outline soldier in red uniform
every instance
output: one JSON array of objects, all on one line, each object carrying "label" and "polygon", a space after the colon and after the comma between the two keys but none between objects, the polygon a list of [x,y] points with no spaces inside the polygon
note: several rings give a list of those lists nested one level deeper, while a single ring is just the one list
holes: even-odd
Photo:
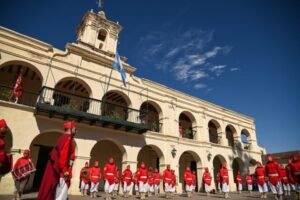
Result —
[{"label": "soldier in red uniform", "polygon": [[115,171],[115,176],[114,181],[115,179],[114,184],[115,182],[113,193],[113,197],[117,196],[118,194],[120,179],[120,172],[118,168],[118,166],[116,166]]},{"label": "soldier in red uniform", "polygon": [[84,167],[81,169],[80,174],[80,188],[82,195],[83,196],[87,196],[87,192],[89,188],[89,181],[90,183],[89,176],[89,164],[90,163],[86,162]]},{"label": "soldier in red uniform", "polygon": [[164,169],[163,176],[163,181],[166,197],[166,198],[170,198],[170,194],[172,189],[172,175],[170,167],[170,165],[167,165],[167,169],[165,171]]},{"label": "soldier in red uniform", "polygon": [[157,168],[156,167],[154,174],[153,172],[154,187],[154,191],[155,195],[158,195],[160,187],[160,182],[161,176]]},{"label": "soldier in red uniform", "polygon": [[293,156],[293,161],[291,165],[291,171],[292,177],[291,177],[295,182],[296,199],[299,200],[300,200],[300,162],[299,155],[295,153]]},{"label": "soldier in red uniform", "polygon": [[252,193],[253,187],[253,181],[252,177],[250,173],[250,171],[248,171],[246,176],[246,180],[247,186],[249,192]]},{"label": "soldier in red uniform", "polygon": [[70,186],[72,175],[72,168],[75,157],[75,144],[74,137],[77,131],[76,126],[74,122],[65,122],[64,126],[65,132],[60,137],[57,142],[55,146],[51,152],[49,158],[45,172],[38,195],[38,200],[54,200],[52,199],[61,200],[66,200],[68,195],[68,189]]},{"label": "soldier in red uniform", "polygon": [[137,196],[139,196],[139,185],[138,178],[139,180],[138,175],[139,168],[137,168],[136,172],[134,174],[134,188]]},{"label": "soldier in red uniform", "polygon": [[242,178],[240,172],[241,171],[238,171],[236,177],[236,181],[237,189],[240,194],[242,193]]},{"label": "soldier in red uniform", "polygon": [[171,170],[172,178],[172,180],[171,187],[172,185],[171,194],[174,194],[176,191],[176,184],[177,186],[176,179],[175,170]]},{"label": "soldier in red uniform", "polygon": [[19,158],[15,164],[12,173],[14,178],[16,190],[15,193],[15,198],[16,200],[20,200],[23,193],[25,187],[28,182],[30,175],[36,171],[34,164],[31,159],[30,152],[29,150],[24,150],[23,157]]},{"label": "soldier in red uniform", "polygon": [[124,170],[122,175],[123,187],[124,196],[125,198],[129,197],[129,192],[131,191],[132,185],[132,171],[130,169],[130,165],[127,165],[126,169]]},{"label": "soldier in red uniform", "polygon": [[[288,180],[290,185],[291,191],[295,191],[295,182],[293,178],[292,177],[291,170],[293,159],[292,155],[288,160],[288,166],[287,164],[286,169]],[[288,195],[289,195],[290,197],[291,193],[290,191]]]},{"label": "soldier in red uniform", "polygon": [[205,172],[203,174],[203,182],[205,191],[207,194],[207,196],[209,196],[211,189],[211,184],[212,178],[208,168],[205,168]]},{"label": "soldier in red uniform", "polygon": [[148,172],[148,197],[152,196],[152,195],[154,192],[154,182],[153,175],[153,171],[152,167],[149,167]]},{"label": "soldier in red uniform", "polygon": [[260,199],[261,198],[267,199],[267,195],[268,189],[266,182],[265,171],[265,169],[260,162],[256,162],[257,166],[255,172],[256,179],[258,186],[259,191],[261,195]]},{"label": "soldier in red uniform", "polygon": [[224,161],[222,164],[222,168],[221,168],[219,173],[220,175],[221,184],[222,188],[222,192],[224,193],[224,198],[230,198],[229,195],[229,179],[228,174],[227,163]]},{"label": "soldier in red uniform", "polygon": [[287,174],[284,166],[281,163],[280,168],[280,170],[279,175],[281,184],[283,188],[284,194],[285,196],[289,196],[288,195],[290,191],[290,186],[288,180]]},{"label": "soldier in red uniform", "polygon": [[7,155],[5,151],[5,143],[4,138],[6,134],[7,130],[7,125],[5,120],[3,119],[1,119],[0,122],[0,179],[1,181],[1,177],[8,173],[11,169],[12,163],[12,157],[11,155]]},{"label": "soldier in red uniform", "polygon": [[146,198],[146,193],[148,189],[148,183],[147,185],[148,177],[148,172],[147,170],[144,162],[142,162],[138,172],[139,191],[140,195],[140,199],[142,199],[142,200]]},{"label": "soldier in red uniform", "polygon": [[101,178],[101,169],[99,165],[99,163],[100,162],[96,161],[94,162],[94,166],[90,168],[89,172],[91,184],[90,190],[90,194],[91,198],[95,198],[97,197],[97,193],[98,191],[99,185]]},{"label": "soldier in red uniform", "polygon": [[192,175],[193,180],[192,189],[192,193],[194,193],[196,188],[196,180],[197,182],[196,177],[196,173],[194,169],[192,172],[193,177]]},{"label": "soldier in red uniform", "polygon": [[114,162],[114,160],[111,156],[111,158],[109,158],[109,162],[105,165],[104,170],[104,174],[105,184],[104,188],[106,195],[106,200],[112,200],[112,194],[115,184],[115,170],[116,166]]},{"label": "soldier in red uniform", "polygon": [[185,188],[187,195],[187,197],[191,197],[192,196],[193,186],[193,175],[189,166],[187,166],[185,172],[184,171],[184,175],[183,179],[184,177]]},{"label": "soldier in red uniform", "polygon": [[221,184],[220,175],[218,171],[216,177],[217,190],[221,193],[222,193],[221,186]]},{"label": "soldier in red uniform", "polygon": [[279,181],[279,176],[280,168],[279,164],[275,161],[274,161],[272,156],[269,154],[267,155],[268,161],[265,167],[266,176],[268,177],[269,182],[269,186],[272,192],[273,193],[276,200],[279,199],[281,200],[282,198],[283,190],[282,192],[282,187]]}]

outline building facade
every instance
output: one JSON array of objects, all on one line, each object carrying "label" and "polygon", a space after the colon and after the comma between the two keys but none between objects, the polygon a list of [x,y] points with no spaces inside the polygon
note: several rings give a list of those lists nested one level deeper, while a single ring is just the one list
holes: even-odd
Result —
[{"label": "building facade", "polygon": [[[64,52],[50,45],[0,26],[0,118],[6,119],[9,127],[9,132],[5,138],[7,151],[12,151],[14,162],[21,156],[24,149],[30,149],[32,153],[32,158],[37,167],[37,171],[31,178],[27,187],[27,191],[38,191],[49,153],[63,130],[63,122],[68,119],[77,121],[78,133],[76,137],[76,158],[73,170],[73,176],[70,193],[75,194],[79,193],[79,174],[86,161],[93,162],[98,159],[102,168],[111,155],[115,158],[118,166],[123,170],[126,165],[130,164],[134,172],[142,160],[148,166],[157,167],[161,173],[169,163],[175,171],[178,181],[177,192],[182,192],[183,186],[183,173],[186,165],[190,165],[197,173],[198,190],[200,190],[204,167],[208,167],[215,178],[222,161],[227,161],[230,174],[230,185],[232,191],[236,190],[234,182],[234,174],[240,169],[244,174],[248,169],[253,170],[253,165],[256,161],[261,161],[261,156],[264,151],[257,143],[254,119],[183,93],[143,78],[136,77],[134,73],[136,69],[126,62],[126,58],[122,57],[122,61],[127,77],[127,88],[123,87],[119,72],[112,72],[109,88],[107,84],[115,56],[119,33],[123,29],[118,23],[108,20],[103,12],[96,13],[89,11],[83,18],[77,30],[77,42],[67,44]],[[0,194],[12,193],[14,189],[13,177],[9,174],[1,178],[0,187]],[[16,101],[11,94],[11,89],[20,73],[24,74],[22,85],[23,95]]]}]

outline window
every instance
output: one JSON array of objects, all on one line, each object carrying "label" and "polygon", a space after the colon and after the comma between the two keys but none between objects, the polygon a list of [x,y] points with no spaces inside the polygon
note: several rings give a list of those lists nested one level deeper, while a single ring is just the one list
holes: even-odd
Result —
[{"label": "window", "polygon": [[107,35],[107,31],[103,29],[101,29],[98,34],[98,39],[102,41],[105,41]]}]

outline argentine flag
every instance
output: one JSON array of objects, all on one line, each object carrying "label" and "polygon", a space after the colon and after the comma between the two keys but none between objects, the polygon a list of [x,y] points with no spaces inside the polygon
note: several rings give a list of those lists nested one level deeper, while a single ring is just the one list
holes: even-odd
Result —
[{"label": "argentine flag", "polygon": [[121,62],[120,56],[119,56],[118,52],[116,52],[115,59],[115,60],[113,64],[113,69],[119,71],[121,75],[124,86],[126,87],[126,73],[124,68]]}]

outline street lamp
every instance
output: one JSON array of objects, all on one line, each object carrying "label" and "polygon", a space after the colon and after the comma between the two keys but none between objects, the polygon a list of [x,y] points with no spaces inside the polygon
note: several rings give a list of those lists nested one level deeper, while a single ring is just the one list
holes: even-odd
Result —
[{"label": "street lamp", "polygon": [[173,147],[173,149],[171,151],[172,157],[175,158],[177,150]]}]

